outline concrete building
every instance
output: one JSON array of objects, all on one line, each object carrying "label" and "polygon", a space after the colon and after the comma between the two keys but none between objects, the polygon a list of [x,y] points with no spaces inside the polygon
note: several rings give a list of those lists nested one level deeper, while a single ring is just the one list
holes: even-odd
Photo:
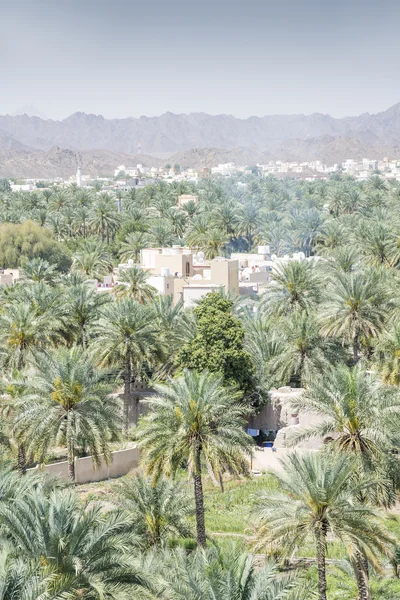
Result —
[{"label": "concrete building", "polygon": [[168,275],[191,277],[194,275],[193,268],[193,252],[188,248],[174,246],[171,248],[146,248],[141,251],[141,266],[151,271],[155,275],[170,276]]},{"label": "concrete building", "polygon": [[206,262],[202,253],[195,254],[189,248],[174,246],[170,248],[146,248],[141,251],[141,267],[150,272],[149,283],[163,295],[172,295],[176,304],[181,298],[186,306],[192,306],[201,297],[218,288],[228,293],[230,292],[239,293],[239,263],[237,259],[229,259],[222,257]]},{"label": "concrete building", "polygon": [[0,269],[0,285],[5,285],[7,286],[12,285],[20,279],[20,270],[18,269]]}]

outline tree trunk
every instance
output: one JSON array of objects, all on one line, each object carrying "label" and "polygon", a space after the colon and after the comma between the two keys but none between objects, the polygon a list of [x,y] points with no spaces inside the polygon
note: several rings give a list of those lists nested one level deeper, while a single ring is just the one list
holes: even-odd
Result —
[{"label": "tree trunk", "polygon": [[140,412],[140,399],[141,398],[137,397],[135,399],[135,424],[137,425],[139,420]]},{"label": "tree trunk", "polygon": [[126,357],[125,363],[124,382],[124,395],[123,418],[123,433],[126,437],[127,433],[129,424],[129,403],[131,388],[131,376],[132,378],[131,367],[130,354],[128,353]]},{"label": "tree trunk", "polygon": [[26,473],[26,459],[25,448],[23,444],[18,444],[17,457],[18,470],[21,475],[25,475]]},{"label": "tree trunk", "polygon": [[224,485],[223,476],[222,472],[219,472],[219,481],[222,494],[223,492],[224,494]]},{"label": "tree trunk", "polygon": [[356,334],[353,339],[353,363],[355,366],[358,362],[359,358],[359,343],[358,334]]},{"label": "tree trunk", "polygon": [[356,554],[355,563],[354,567],[356,578],[358,590],[358,600],[371,600],[368,572],[368,566],[367,562],[361,552],[357,551]]},{"label": "tree trunk", "polygon": [[196,518],[197,542],[198,546],[205,548],[206,544],[205,517],[204,502],[201,473],[200,447],[198,448],[196,456],[193,474]]},{"label": "tree trunk", "polygon": [[68,475],[70,479],[74,484],[75,482],[75,459],[74,446],[74,442],[72,434],[68,434],[67,446],[68,445],[67,451],[68,471]]},{"label": "tree trunk", "polygon": [[318,574],[318,600],[327,600],[327,596],[326,594],[327,590],[326,575],[326,527],[323,523],[322,527],[317,529],[315,533],[316,541],[317,560]]}]

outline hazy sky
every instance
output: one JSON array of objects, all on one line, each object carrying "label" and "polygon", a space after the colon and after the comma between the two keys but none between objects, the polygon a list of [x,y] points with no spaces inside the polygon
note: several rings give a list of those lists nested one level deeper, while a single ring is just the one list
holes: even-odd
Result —
[{"label": "hazy sky", "polygon": [[167,111],[186,112],[230,113],[240,117],[269,114],[325,112],[337,116],[381,111],[400,101],[400,38],[399,34],[400,0],[142,0],[0,0],[2,26],[0,38],[0,113],[14,113],[20,106],[33,105],[51,118],[63,118],[76,111],[90,112],[110,117],[157,115]]}]

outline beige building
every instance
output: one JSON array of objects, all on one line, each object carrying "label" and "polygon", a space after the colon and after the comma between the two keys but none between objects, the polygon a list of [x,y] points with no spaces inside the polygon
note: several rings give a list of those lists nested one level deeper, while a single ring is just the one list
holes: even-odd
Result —
[{"label": "beige building", "polygon": [[146,248],[141,251],[141,266],[151,271],[153,275],[174,276],[180,276],[191,277],[194,275],[193,268],[193,252],[188,248],[174,246],[171,248]]},{"label": "beige building", "polygon": [[0,269],[0,285],[12,285],[17,281],[20,279],[20,270],[18,269]]},{"label": "beige building", "polygon": [[227,292],[239,293],[239,264],[237,259],[218,258],[205,263],[203,256],[194,254],[189,248],[175,246],[171,248],[146,248],[141,251],[141,267],[149,271],[150,275],[148,282],[163,295],[172,295],[176,304],[182,298],[186,307],[193,306],[198,299],[217,288]]}]

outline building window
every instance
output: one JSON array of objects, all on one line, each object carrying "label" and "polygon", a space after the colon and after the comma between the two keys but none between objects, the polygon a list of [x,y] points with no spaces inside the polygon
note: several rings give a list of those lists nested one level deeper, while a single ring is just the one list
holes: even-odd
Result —
[{"label": "building window", "polygon": [[190,274],[190,263],[188,262],[186,262],[186,276],[189,276]]}]

